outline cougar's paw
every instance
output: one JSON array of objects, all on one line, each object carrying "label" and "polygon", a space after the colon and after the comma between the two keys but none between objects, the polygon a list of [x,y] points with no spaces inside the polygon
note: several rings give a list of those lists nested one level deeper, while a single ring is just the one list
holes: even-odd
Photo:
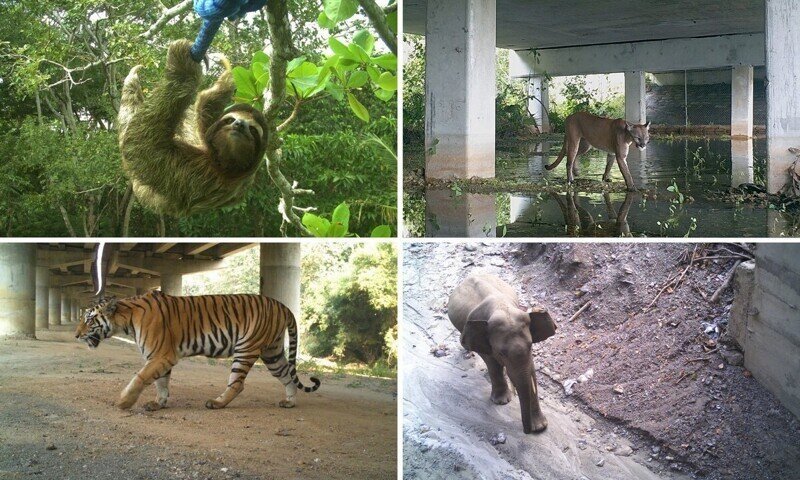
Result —
[{"label": "cougar's paw", "polygon": [[165,407],[166,406],[156,401],[149,401],[143,405],[143,408],[147,411],[154,411],[159,410]]},{"label": "cougar's paw", "polygon": [[283,408],[292,408],[295,406],[295,402],[291,400],[282,400],[279,402],[279,406]]},{"label": "cougar's paw", "polygon": [[612,179],[609,177],[603,177],[603,181],[606,182],[610,182],[608,183],[612,182]]}]

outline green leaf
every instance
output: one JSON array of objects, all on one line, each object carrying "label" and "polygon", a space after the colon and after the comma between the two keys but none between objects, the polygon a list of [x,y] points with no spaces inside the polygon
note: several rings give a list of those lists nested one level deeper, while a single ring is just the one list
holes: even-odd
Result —
[{"label": "green leaf", "polygon": [[348,19],[356,13],[358,8],[358,2],[355,0],[324,0],[324,12],[330,20],[337,23]]},{"label": "green leaf", "polygon": [[290,61],[287,65],[287,73],[290,73],[298,67],[304,64],[306,59],[306,57],[304,56],[300,56]]},{"label": "green leaf", "polygon": [[348,92],[347,94],[348,98],[349,105],[354,114],[360,119],[365,122],[369,122],[369,113],[365,107],[358,100],[353,94]]},{"label": "green leaf", "polygon": [[307,212],[303,216],[302,221],[303,225],[316,237],[326,237],[329,231],[331,226],[330,222],[326,219]]},{"label": "green leaf", "polygon": [[371,54],[373,50],[375,39],[369,31],[365,29],[361,29],[355,34],[353,38],[353,43],[355,43],[362,47],[367,54]]},{"label": "green leaf", "polygon": [[258,96],[258,94],[255,83],[255,78],[250,70],[240,66],[235,66],[232,71],[234,82],[237,88],[237,96],[249,99],[248,103]]},{"label": "green leaf", "polygon": [[337,22],[334,22],[326,15],[324,11],[319,14],[317,18],[317,22],[320,27],[324,29],[328,29],[329,30],[335,28]]},{"label": "green leaf", "polygon": [[349,50],[347,46],[337,39],[331,36],[328,40],[329,45],[332,51],[343,58],[358,61],[358,56],[354,54]]},{"label": "green leaf", "polygon": [[346,86],[348,88],[356,89],[361,87],[366,84],[369,79],[368,74],[364,71],[359,70],[353,72],[348,79]]},{"label": "green leaf", "polygon": [[372,65],[367,65],[366,70],[369,75],[370,79],[373,83],[377,83],[380,77],[380,72]]},{"label": "green leaf", "polygon": [[398,24],[398,19],[397,10],[396,10],[386,15],[386,19],[387,23],[392,31],[396,33],[398,30],[397,26]]},{"label": "green leaf", "polygon": [[374,228],[371,233],[370,237],[375,238],[386,238],[391,237],[391,227],[388,225],[381,225]]},{"label": "green leaf", "polygon": [[372,63],[373,63],[387,70],[393,71],[393,72],[397,70],[397,59],[395,55],[391,53],[372,58]]},{"label": "green leaf", "polygon": [[256,63],[256,62],[260,63],[269,64],[270,60],[269,56],[264,52],[262,51],[257,51],[253,56],[252,63]]},{"label": "green leaf", "polygon": [[379,87],[385,90],[393,91],[397,90],[397,78],[389,72],[385,72],[381,74],[380,79],[376,82]]},{"label": "green leaf", "polygon": [[347,48],[351,52],[351,56],[354,56],[356,60],[360,62],[369,64],[372,60],[368,53],[359,45],[355,43],[351,43]]},{"label": "green leaf", "polygon": [[349,227],[349,223],[350,213],[349,206],[343,202],[336,207],[332,215],[332,222],[336,222],[341,223],[347,227]]},{"label": "green leaf", "polygon": [[342,101],[344,98],[344,91],[343,87],[337,84],[333,83],[326,83],[325,90],[330,93],[332,97],[338,101]]},{"label": "green leaf", "polygon": [[377,98],[381,99],[382,101],[387,102],[393,98],[395,94],[395,92],[394,91],[386,90],[379,88],[374,91]]},{"label": "green leaf", "polygon": [[260,97],[264,89],[268,86],[270,77],[269,76],[269,72],[267,64],[260,62],[254,62],[251,69],[255,80],[255,85]]}]

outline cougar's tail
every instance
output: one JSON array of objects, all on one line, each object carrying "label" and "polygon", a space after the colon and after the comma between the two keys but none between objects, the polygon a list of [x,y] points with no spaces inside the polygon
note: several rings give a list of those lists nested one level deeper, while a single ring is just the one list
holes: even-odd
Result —
[{"label": "cougar's tail", "polygon": [[548,171],[553,169],[560,164],[560,163],[566,154],[566,140],[556,160],[553,164],[549,165],[544,166]]}]

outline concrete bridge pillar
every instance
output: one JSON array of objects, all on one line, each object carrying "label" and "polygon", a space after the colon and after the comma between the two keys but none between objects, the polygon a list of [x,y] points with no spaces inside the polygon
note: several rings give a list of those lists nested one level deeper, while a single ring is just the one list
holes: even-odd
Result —
[{"label": "concrete bridge pillar", "polygon": [[36,329],[48,329],[49,315],[49,306],[50,274],[49,269],[45,266],[36,266]]},{"label": "concrete bridge pillar", "polygon": [[768,158],[767,187],[770,193],[775,193],[782,189],[789,178],[787,169],[795,159],[794,155],[787,150],[791,147],[800,147],[800,57],[797,53],[797,45],[800,45],[800,10],[797,6],[797,0],[766,0],[766,73],[767,95],[767,152]]},{"label": "concrete bridge pillar", "polygon": [[6,335],[23,336],[35,338],[36,316],[36,248],[35,244],[10,243],[0,244],[0,335]]},{"label": "concrete bridge pillar", "polygon": [[645,71],[624,71],[625,95],[625,117],[627,121],[636,124],[642,124],[646,123],[646,104],[645,75]]},{"label": "concrete bridge pillar", "polygon": [[425,135],[426,177],[438,179],[446,178],[495,177],[495,92],[496,0],[429,0],[427,4],[426,39],[426,102]]},{"label": "concrete bridge pillar", "polygon": [[284,304],[299,318],[301,311],[300,292],[301,276],[301,245],[297,243],[261,243],[260,248],[260,294],[278,300]]},{"label": "concrete bridge pillar", "polygon": [[48,324],[56,326],[61,324],[61,291],[60,287],[50,287],[48,295]]},{"label": "concrete bridge pillar", "polygon": [[753,113],[754,91],[753,66],[749,65],[733,66],[732,73],[732,95],[731,100],[732,104],[731,115],[731,136],[735,138],[752,138],[753,132]]},{"label": "concrete bridge pillar", "polygon": [[71,322],[77,322],[78,320],[79,301],[75,298],[72,298],[70,302],[70,314]]},{"label": "concrete bridge pillar", "polygon": [[551,128],[548,114],[550,106],[549,103],[549,93],[547,80],[543,77],[539,76],[529,77],[528,84],[528,110],[532,114],[541,133],[551,133]]},{"label": "concrete bridge pillar", "polygon": [[71,308],[69,295],[66,289],[62,288],[61,295],[61,309],[60,307],[61,319],[60,324],[65,325],[70,323],[70,312]]},{"label": "concrete bridge pillar", "polygon": [[161,291],[167,295],[180,296],[182,295],[182,274],[161,274]]}]

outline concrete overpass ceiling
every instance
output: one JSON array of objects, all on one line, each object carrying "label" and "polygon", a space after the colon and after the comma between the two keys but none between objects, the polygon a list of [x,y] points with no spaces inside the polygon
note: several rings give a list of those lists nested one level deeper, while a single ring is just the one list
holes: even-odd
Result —
[{"label": "concrete overpass ceiling", "polygon": [[[629,0],[497,0],[497,47],[515,49],[564,47],[737,34],[763,33],[765,29],[765,0],[655,0],[650,2]],[[404,0],[404,32],[424,35],[427,0]]]}]

